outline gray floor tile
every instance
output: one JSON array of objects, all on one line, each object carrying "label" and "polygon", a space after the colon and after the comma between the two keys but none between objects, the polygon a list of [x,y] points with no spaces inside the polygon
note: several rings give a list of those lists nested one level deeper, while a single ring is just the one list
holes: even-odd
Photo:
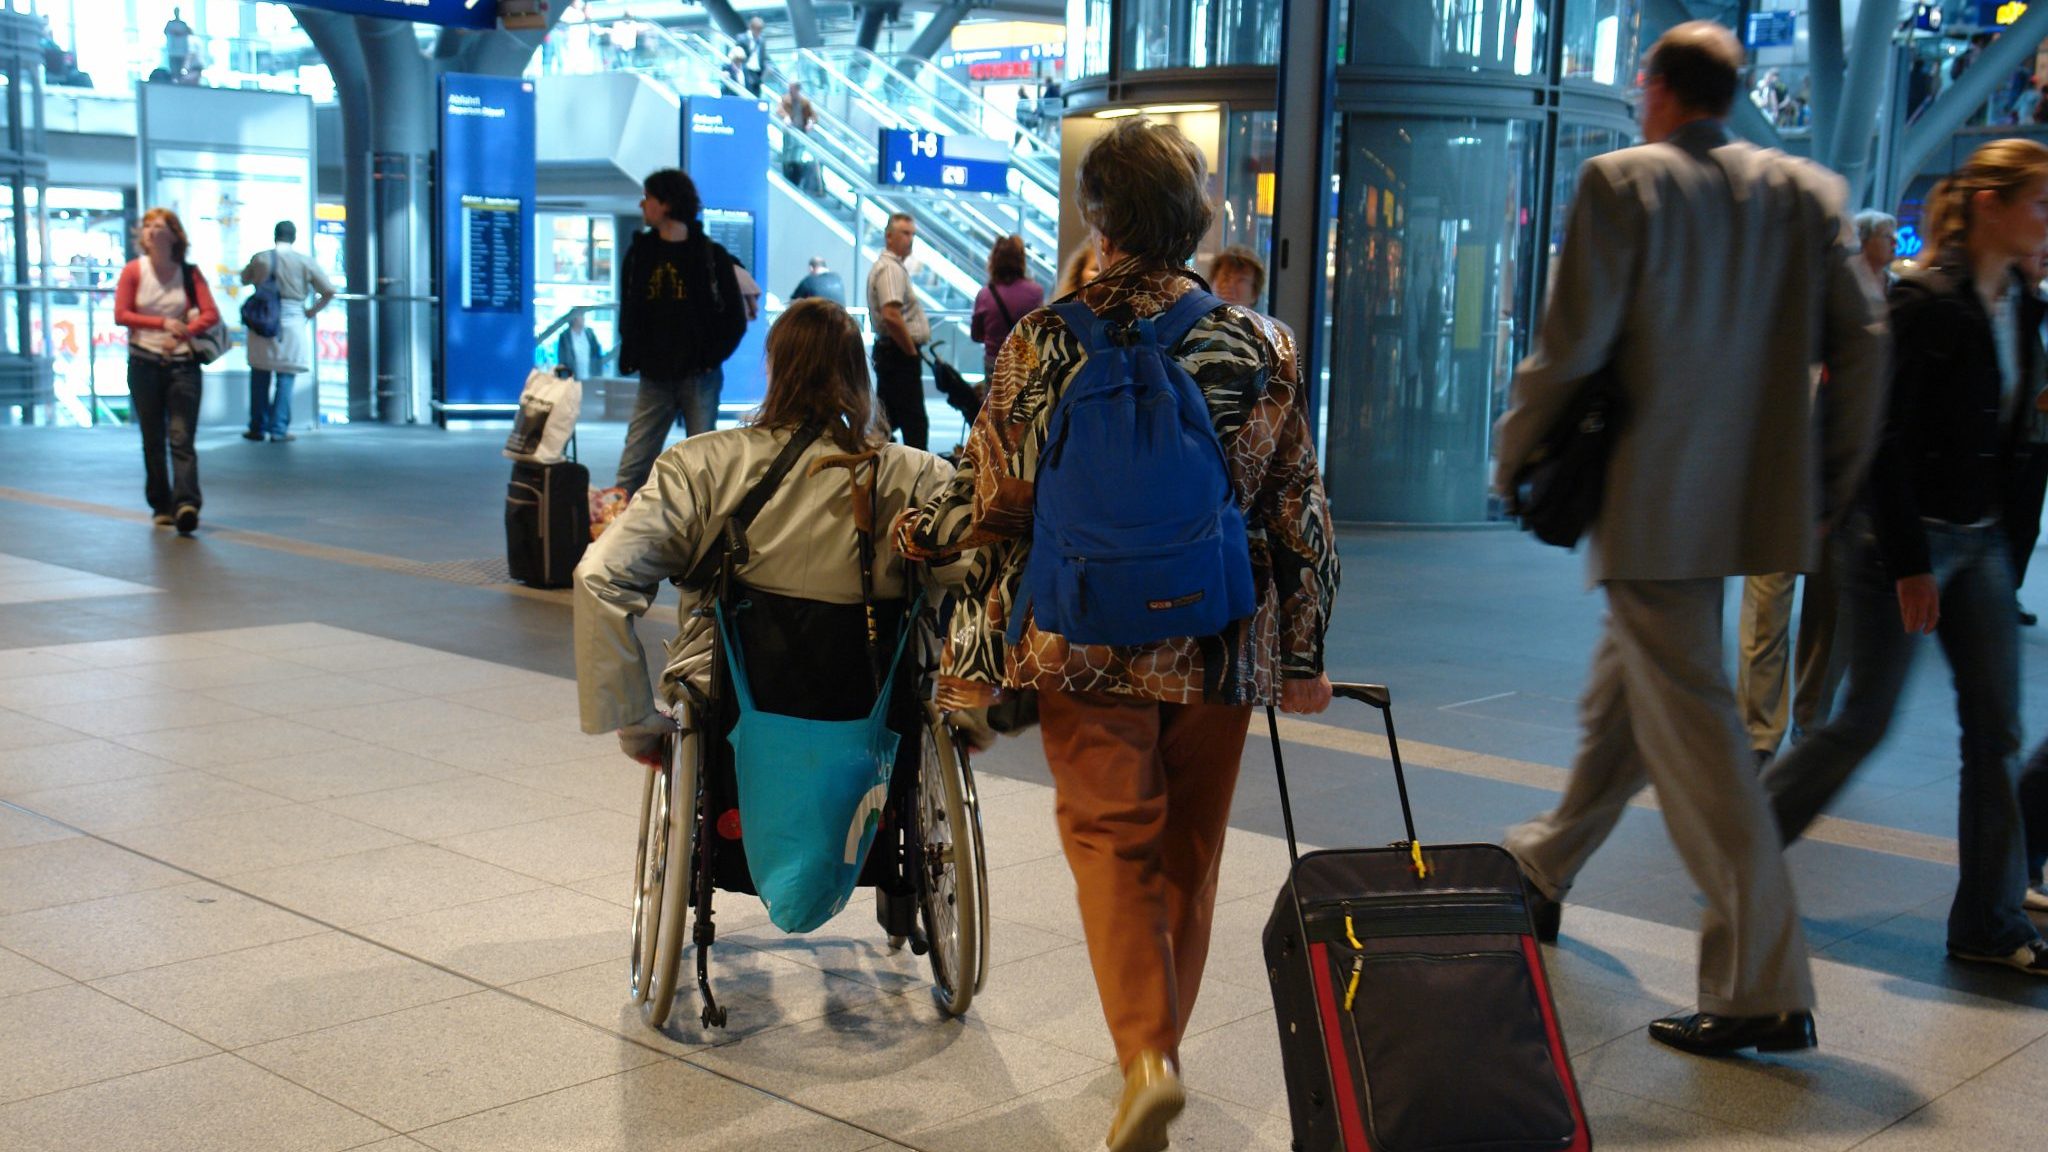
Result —
[{"label": "gray floor tile", "polygon": [[773,953],[803,965],[896,992],[925,988],[932,981],[928,961],[906,948],[890,951],[886,935],[876,920],[873,890],[858,889],[843,912],[812,932],[793,935],[774,927],[756,901],[740,901],[720,892],[717,907],[738,913],[744,908],[745,916],[718,913],[722,938]]},{"label": "gray floor tile", "polygon": [[2048,1083],[2048,1037],[2035,1041],[2023,1048],[2006,1056],[1976,1077],[1973,1083],[2022,1095],[2038,1096],[2044,1083]]},{"label": "gray floor tile", "polygon": [[7,949],[0,948],[0,997],[7,997],[72,983],[69,978]]},{"label": "gray floor tile", "polygon": [[541,882],[431,845],[405,844],[351,855],[234,876],[230,881],[240,888],[320,920],[346,927],[407,916],[541,887]]},{"label": "gray floor tile", "polygon": [[58,743],[0,751],[0,797],[12,797],[34,791],[155,774],[186,771],[185,766],[145,754],[134,749],[100,739],[73,739]]},{"label": "gray floor tile", "polygon": [[1677,1108],[1600,1087],[1581,1085],[1588,1123],[1598,1148],[1621,1150],[1656,1150],[1674,1152],[1789,1152],[1809,1146],[1783,1136],[1752,1131]]},{"label": "gray floor tile", "polygon": [[540,791],[562,796],[590,805],[629,815],[637,821],[648,769],[624,757],[614,743],[599,755],[565,762],[526,767],[500,765],[479,769],[482,773]]},{"label": "gray floor tile", "polygon": [[196,770],[136,777],[29,792],[13,798],[21,806],[98,834],[283,806],[290,803],[283,798]]},{"label": "gray floor tile", "polygon": [[356,745],[339,749],[218,766],[209,770],[214,774],[299,802],[311,802],[430,783],[471,775],[461,768],[396,750],[370,745]]},{"label": "gray floor tile", "polygon": [[709,1030],[701,1025],[701,1001],[694,982],[694,949],[682,957],[681,991],[673,1005],[669,1021],[659,1033],[646,1026],[638,1006],[630,1001],[628,966],[622,961],[610,961],[512,985],[508,990],[614,1033],[680,1054],[866,1004],[885,994],[873,986],[833,976],[766,953],[735,945],[714,946],[711,972],[713,992],[728,1014],[727,1027]]},{"label": "gray floor tile", "polygon": [[330,932],[97,980],[92,987],[223,1048],[240,1048],[477,992],[476,984],[345,934]]},{"label": "gray floor tile", "polygon": [[[81,735],[80,731],[51,719],[41,718],[19,709],[0,709],[0,750],[30,749],[73,741]],[[21,709],[37,710],[46,706],[25,703]]]},{"label": "gray floor tile", "polygon": [[486,991],[241,1050],[245,1058],[397,1130],[409,1132],[659,1060],[660,1055],[554,1013]]},{"label": "gray floor tile", "polygon": [[424,737],[409,747],[419,754],[480,772],[502,775],[506,769],[521,769],[608,756],[624,760],[614,735],[587,736],[561,720],[545,723],[511,719],[464,705],[448,704],[467,713],[497,716],[493,725],[466,728],[457,734]]},{"label": "gray floor tile", "polygon": [[432,699],[411,698],[402,700],[303,713],[294,717],[296,722],[368,743],[409,750],[442,738],[454,738],[469,733],[480,733],[506,724],[504,716]]},{"label": "gray floor tile", "polygon": [[113,845],[86,837],[72,837],[0,851],[0,916],[188,882],[192,877]]},{"label": "gray floor tile", "polygon": [[0,1104],[213,1054],[215,1047],[83,985],[72,984],[0,999],[0,1034],[9,1038],[0,1048]]},{"label": "gray floor tile", "polygon": [[321,802],[325,809],[423,841],[533,822],[589,809],[590,805],[489,777],[472,775],[407,787],[347,796]]},{"label": "gray floor tile", "polygon": [[430,662],[413,663],[382,669],[367,669],[356,673],[363,679],[403,690],[410,696],[433,696],[445,699],[453,694],[537,688],[559,688],[562,680],[494,662],[447,654]]},{"label": "gray floor tile", "polygon": [[86,701],[104,701],[154,693],[157,687],[118,670],[103,668],[92,668],[85,671],[57,673],[41,676],[0,680],[0,707],[12,708],[27,705],[44,705]]},{"label": "gray floor tile", "polygon": [[40,815],[6,805],[0,805],[0,849],[12,848],[76,836],[76,832]]},{"label": "gray floor tile", "polygon": [[1051,855],[1021,864],[998,868],[992,859],[988,885],[991,912],[1007,920],[1072,940],[1084,939],[1072,873],[1062,855]]},{"label": "gray floor tile", "polygon": [[878,1131],[906,1133],[948,1121],[1103,1067],[1099,1062],[1017,1034],[990,1027],[970,1015],[959,1020],[945,1019],[927,996],[884,997],[865,1005],[693,1054],[690,1060],[820,1111]]},{"label": "gray floor tile", "polygon": [[260,626],[191,633],[194,638],[252,653],[290,656],[294,653],[314,648],[361,641],[366,638],[364,634],[323,624],[309,622]]},{"label": "gray floor tile", "polygon": [[54,649],[55,653],[96,668],[125,669],[143,665],[195,660],[232,659],[239,655],[236,650],[207,639],[189,635],[173,634],[95,641],[67,645]]},{"label": "gray floor tile", "polygon": [[263,686],[281,684],[294,679],[316,678],[319,674],[301,664],[261,654],[241,651],[228,651],[222,654],[198,659],[139,665],[128,669],[129,674],[139,679],[184,692],[205,692],[237,704],[235,689],[253,690]]},{"label": "gray floor tile", "polygon": [[404,837],[312,806],[289,804],[174,823],[125,829],[109,835],[129,848],[212,877],[283,867],[407,843]]},{"label": "gray floor tile", "polygon": [[[1085,945],[1076,944],[995,969],[969,1011],[988,1024],[1060,1046],[1106,1064],[1115,1064],[1116,1056]],[[1263,987],[1247,988],[1226,982],[1212,974],[1204,979],[1187,1032],[1189,1039],[1232,1022],[1271,1011],[1270,993]]]},{"label": "gray floor tile", "polygon": [[[998,914],[991,916],[989,934],[989,963],[992,970],[1048,952],[1065,948],[1077,942],[1071,938],[1008,920]],[[630,877],[627,889],[630,893]]]},{"label": "gray floor tile", "polygon": [[808,1152],[849,1152],[874,1146],[876,1137],[684,1064],[664,1061],[420,1131],[417,1138],[442,1152],[649,1152],[686,1147],[696,1152],[732,1152],[768,1148],[804,1149]]},{"label": "gray floor tile", "polygon": [[205,689],[205,695],[265,714],[290,717],[320,711],[405,700],[409,696],[399,690],[344,675],[320,672],[302,665],[274,661],[296,670],[297,676]]},{"label": "gray floor tile", "polygon": [[432,694],[449,701],[523,720],[539,716],[558,716],[572,719],[577,715],[578,703],[574,681],[566,678],[541,677],[532,680],[477,689],[436,691]]},{"label": "gray floor tile", "polygon": [[633,866],[639,828],[638,817],[608,810],[593,810],[541,821],[444,838],[436,843],[450,850],[559,885],[614,873]]},{"label": "gray floor tile", "polygon": [[169,692],[160,690],[156,695],[127,697],[120,700],[22,706],[30,714],[85,735],[108,738],[144,732],[244,721],[257,717],[259,713],[193,692]]},{"label": "gray floor tile", "polygon": [[321,926],[209,883],[195,882],[0,917],[0,944],[75,979],[87,980],[317,933]]},{"label": "gray floor tile", "polygon": [[337,734],[282,718],[266,717],[259,719],[119,737],[118,742],[156,756],[201,769],[354,746],[356,742]]},{"label": "gray floor tile", "polygon": [[563,888],[545,888],[366,925],[361,930],[366,936],[413,955],[435,962],[491,985],[506,985],[615,959],[623,966],[630,947],[630,917],[615,905]]},{"label": "gray floor tile", "polygon": [[44,649],[25,648],[0,650],[0,679],[11,679],[27,677],[41,677],[61,673],[87,671],[91,666],[81,661]]},{"label": "gray floor tile", "polygon": [[[912,1133],[907,1139],[932,1152],[1090,1152],[1102,1148],[1108,1124],[1117,1102],[1122,1080],[1106,1068],[1092,1075],[1082,1075],[978,1112]],[[1172,1147],[1181,1152],[1286,1152],[1292,1141],[1287,1120],[1192,1091],[1186,1108],[1171,1129]]]},{"label": "gray floor tile", "polygon": [[380,638],[369,637],[281,653],[286,658],[323,672],[354,673],[432,662],[445,658],[449,654],[428,647]]},{"label": "gray floor tile", "polygon": [[1935,1100],[1859,1145],[1858,1152],[1980,1152],[2038,1147],[2044,1126],[2038,1084],[2021,1093],[1972,1081]]},{"label": "gray floor tile", "polygon": [[178,1064],[0,1107],[0,1146],[48,1152],[101,1152],[115,1147],[127,1152],[341,1152],[389,1134],[385,1128],[228,1054]]},{"label": "gray floor tile", "polygon": [[1187,1087],[1248,1109],[1283,1117],[1287,1114],[1287,1093],[1282,1071],[1277,1025],[1270,1010],[1218,1027],[1184,1042],[1181,1051],[1182,1074]]}]

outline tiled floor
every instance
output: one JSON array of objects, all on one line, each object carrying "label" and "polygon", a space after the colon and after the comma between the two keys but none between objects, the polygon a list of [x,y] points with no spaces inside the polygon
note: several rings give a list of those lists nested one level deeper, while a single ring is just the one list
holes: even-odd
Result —
[{"label": "tiled floor", "polygon": [[[706,1033],[687,1010],[663,1034],[647,1030],[626,1000],[627,900],[641,776],[608,739],[578,733],[561,595],[473,586],[431,574],[485,555],[503,475],[491,436],[364,428],[244,451],[228,431],[206,441],[209,524],[190,541],[150,529],[134,514],[128,433],[1,432],[0,566],[0,1149],[478,1149],[1086,1149],[1098,1147],[1117,1087],[1035,741],[1010,740],[979,760],[995,914],[994,971],[964,1021],[939,1016],[922,959],[889,952],[864,900],[811,936],[782,937],[747,900],[721,898],[717,978],[732,1026]],[[1698,901],[1651,804],[1632,810],[1579,885],[1550,969],[1601,1149],[2028,1149],[2048,1146],[2048,986],[1943,962],[1940,929],[1954,874],[1954,728],[1940,661],[1922,659],[1894,734],[1816,837],[1791,853],[1821,987],[1819,1053],[1707,1063],[1651,1045],[1642,1026],[1691,1000]],[[1573,746],[1573,704],[1597,614],[1570,561],[1500,532],[1345,534],[1346,583],[1330,651],[1338,674],[1394,684],[1425,839],[1488,838],[1552,800]],[[1211,969],[1184,1054],[1192,1104],[1174,1133],[1176,1149],[1287,1149],[1290,1137],[1258,938],[1285,863],[1268,751],[1249,747],[1223,873]],[[1318,842],[1379,843],[1399,829],[1371,716],[1340,710],[1283,729],[1305,837]],[[2028,634],[2022,657],[2030,690],[2048,669],[2048,638]]]}]

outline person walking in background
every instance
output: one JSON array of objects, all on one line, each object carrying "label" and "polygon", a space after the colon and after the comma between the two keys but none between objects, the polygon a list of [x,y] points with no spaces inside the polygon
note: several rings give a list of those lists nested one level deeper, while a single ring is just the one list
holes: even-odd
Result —
[{"label": "person walking in background", "polygon": [[124,267],[116,284],[115,322],[129,329],[128,382],[134,421],[140,432],[145,463],[146,497],[157,526],[174,526],[183,535],[197,528],[202,501],[194,437],[201,404],[201,371],[188,339],[191,333],[216,326],[221,319],[205,276],[187,260],[189,243],[179,218],[167,208],[153,208],[144,213],[138,235],[141,254]]},{"label": "person walking in background", "polygon": [[729,51],[727,61],[720,71],[725,78],[735,85],[746,85],[746,73],[745,69],[746,51],[736,45]]},{"label": "person walking in background", "polygon": [[[2017,620],[2022,627],[2038,625],[2038,616],[2017,603],[2017,592],[2024,584],[2039,537],[2044,503],[2048,503],[2048,411],[2041,406],[2048,403],[2048,356],[2036,355],[2037,369],[2025,383],[2019,417],[2025,424],[2024,441],[2017,450],[2012,487],[2005,500],[2005,523],[2012,542],[2013,570]],[[2015,273],[2021,293],[2041,302],[2043,279],[2048,276],[2048,252],[2035,252],[2017,264]],[[2022,336],[2032,341],[2029,347],[2042,352],[2043,331],[2038,327]]]},{"label": "person walking in background", "polygon": [[808,262],[808,272],[789,296],[791,301],[815,297],[827,299],[844,307],[845,303],[845,289],[843,280],[839,274],[829,269],[827,260],[820,256],[812,256]]},{"label": "person walking in background", "polygon": [[875,332],[873,359],[876,393],[887,419],[908,446],[924,449],[928,440],[928,416],[925,412],[920,348],[930,340],[931,329],[922,304],[917,298],[905,262],[912,252],[916,237],[916,222],[909,214],[899,212],[890,217],[885,230],[884,249],[872,265],[866,287],[866,301]]},{"label": "person walking in background", "polygon": [[1775,763],[1764,777],[1784,841],[1796,840],[1881,741],[1894,714],[1922,634],[1937,634],[1950,664],[1962,734],[1958,818],[1959,882],[1946,925],[1949,956],[2048,977],[2048,947],[2022,910],[2026,881],[2015,773],[2020,748],[2018,631],[2015,618],[2010,537],[2000,515],[2028,428],[2024,403],[2041,362],[2042,303],[2019,284],[2013,268],[2048,244],[2048,146],[2011,138],[1986,144],[1930,192],[1925,216],[1930,260],[1902,278],[1891,294],[1890,317],[1897,348],[1889,407],[1862,515],[1850,527],[1857,559],[1847,567],[1848,686],[1838,717]]},{"label": "person walking in background", "polygon": [[[1329,515],[1294,358],[1279,349],[1272,326],[1245,310],[1222,304],[1197,319],[1169,354],[1194,377],[1225,451],[1231,489],[1261,550],[1254,613],[1211,638],[1180,637],[1129,647],[1084,644],[1059,634],[1019,596],[1033,552],[1034,495],[1056,410],[1088,359],[1091,337],[1046,308],[1022,317],[1001,351],[991,389],[947,488],[896,526],[898,547],[908,556],[932,561],[980,548],[957,608],[940,690],[966,706],[990,703],[1000,691],[1037,691],[1062,845],[1076,883],[1088,953],[1125,1084],[1106,1142],[1110,1152],[1155,1152],[1166,1147],[1166,1126],[1180,1110],[1179,1047],[1200,990],[1231,799],[1253,706],[1273,702],[1296,714],[1322,712],[1333,692],[1323,667],[1323,640],[1339,579]],[[1159,317],[1202,285],[1183,268],[1213,217],[1203,156],[1175,127],[1131,117],[1093,143],[1078,167],[1079,207],[1104,252],[1105,272],[1079,299],[1102,326]],[[1060,442],[1070,459],[1078,441]]]},{"label": "person walking in background", "polygon": [[977,294],[970,323],[970,338],[984,345],[984,395],[1000,349],[1020,318],[1041,306],[1045,300],[1043,286],[1028,278],[1026,250],[1022,236],[1010,235],[998,239],[992,246],[987,265],[987,281]]},{"label": "person walking in background", "polygon": [[284,442],[295,438],[290,431],[294,385],[297,375],[311,371],[312,350],[306,324],[332,301],[336,289],[319,264],[295,249],[296,225],[289,220],[276,222],[273,248],[253,255],[241,273],[241,283],[252,290],[274,278],[279,300],[278,333],[268,338],[252,331],[247,334],[247,358],[250,370],[250,417],[244,440]]},{"label": "person walking in background", "polygon": [[568,367],[578,381],[589,381],[601,371],[607,356],[603,352],[595,332],[589,329],[587,309],[579,307],[571,310],[567,324],[557,341],[557,364]]},{"label": "person walking in background", "polygon": [[1861,254],[1872,274],[1874,283],[1881,289],[1888,291],[1896,277],[1890,268],[1897,258],[1897,218],[1888,213],[1874,210],[1857,212],[1854,221]]},{"label": "person walking in background", "polygon": [[745,86],[752,95],[759,96],[762,88],[764,74],[769,64],[769,56],[765,32],[765,23],[760,16],[750,18],[747,31],[738,39],[739,47],[743,54],[741,61]]},{"label": "person walking in background", "polygon": [[619,372],[639,375],[638,390],[615,483],[630,495],[644,483],[679,414],[689,436],[715,428],[723,382],[722,366],[742,340],[749,320],[737,273],[738,261],[701,230],[702,203],[691,177],[673,168],[654,171],[644,182],[641,206],[647,229],[633,236],[622,268],[618,360]]},{"label": "person walking in background", "polygon": [[1055,300],[1064,300],[1096,279],[1099,269],[1099,261],[1093,243],[1085,242],[1068,255],[1063,264],[1059,281],[1054,292]]},{"label": "person walking in background", "polygon": [[[1886,346],[1881,305],[1850,236],[1843,181],[1814,164],[1734,140],[1723,123],[1739,93],[1742,47],[1724,26],[1699,20],[1671,28],[1645,55],[1640,116],[1645,143],[1585,163],[1534,351],[1517,369],[1497,438],[1496,492],[1512,493],[1519,473],[1585,389],[1611,374],[1623,414],[1608,465],[1603,502],[1590,531],[1589,568],[1609,607],[1582,704],[1584,732],[1559,806],[1510,832],[1505,843],[1528,879],[1540,937],[1555,939],[1561,899],[1645,783],[1653,785],[1676,850],[1703,894],[1697,1010],[1652,1023],[1652,1039],[1695,1054],[1812,1048],[1814,993],[1795,897],[1723,665],[1723,606],[1727,576],[1812,570],[1824,526],[1849,503],[1861,479],[1880,419]],[[1828,367],[1827,419],[1820,419],[1811,367],[1816,358]]]},{"label": "person walking in background", "polygon": [[[1249,247],[1234,244],[1220,251],[1211,261],[1210,278],[1212,289],[1221,299],[1261,314],[1267,279],[1267,267]],[[1295,343],[1295,335],[1288,325],[1272,317],[1267,316],[1281,333],[1291,351]]]}]

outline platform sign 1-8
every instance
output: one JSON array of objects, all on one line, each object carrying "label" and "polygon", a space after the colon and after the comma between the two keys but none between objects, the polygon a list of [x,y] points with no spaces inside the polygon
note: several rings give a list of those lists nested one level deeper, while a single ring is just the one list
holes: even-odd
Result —
[{"label": "platform sign 1-8", "polygon": [[928,131],[885,129],[880,132],[878,182],[886,186],[929,188],[1003,195],[1009,193],[1010,149],[1002,142],[982,137],[959,135],[950,136]]}]

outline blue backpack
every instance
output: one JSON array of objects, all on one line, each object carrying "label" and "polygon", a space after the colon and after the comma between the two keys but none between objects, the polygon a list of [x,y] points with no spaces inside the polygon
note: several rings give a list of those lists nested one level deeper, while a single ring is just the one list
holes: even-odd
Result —
[{"label": "blue backpack", "polygon": [[1170,355],[1198,321],[1223,303],[1199,289],[1183,296],[1162,314],[1128,323],[1105,322],[1077,300],[1053,306],[1068,329],[1085,342],[1089,353],[1052,413],[1035,483],[1033,543],[1009,629],[1010,643],[1018,643],[1028,614],[1042,631],[1057,633],[1073,643],[1133,646],[1174,638],[1215,636],[1256,609],[1246,528],[1206,402],[1194,378]]},{"label": "blue backpack", "polygon": [[251,294],[241,305],[240,315],[244,328],[250,332],[266,338],[276,338],[281,330],[281,294],[276,275],[277,251],[272,249],[269,273],[264,281],[255,286]]}]

